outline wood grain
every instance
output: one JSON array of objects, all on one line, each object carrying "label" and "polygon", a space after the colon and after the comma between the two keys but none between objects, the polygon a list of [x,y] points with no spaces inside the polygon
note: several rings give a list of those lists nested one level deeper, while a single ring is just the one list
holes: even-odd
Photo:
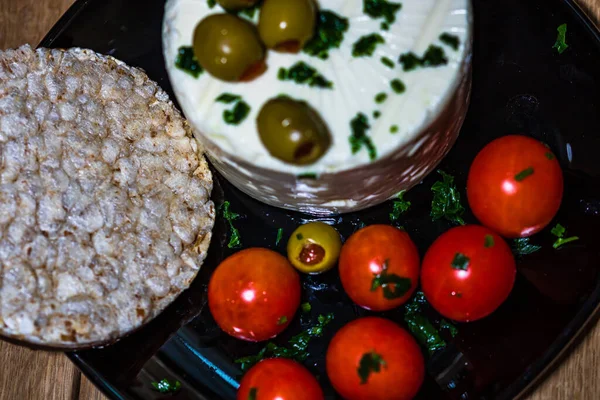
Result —
[{"label": "wood grain", "polygon": [[[105,400],[105,398],[62,354],[31,351],[0,341],[0,400]],[[586,338],[551,376],[530,396],[527,400],[596,400],[600,398],[600,324],[598,324]],[[39,41],[71,4],[75,0],[0,0],[0,49],[15,47],[25,43],[36,45]],[[600,0],[579,0],[589,14],[595,21],[600,21]]]}]

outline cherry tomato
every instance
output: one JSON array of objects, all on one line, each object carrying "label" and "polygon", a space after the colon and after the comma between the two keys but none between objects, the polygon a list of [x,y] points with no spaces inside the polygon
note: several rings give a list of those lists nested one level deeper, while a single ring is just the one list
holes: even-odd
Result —
[{"label": "cherry tomato", "polygon": [[424,359],[418,344],[408,332],[390,320],[378,317],[364,317],[350,322],[339,330],[331,341],[326,354],[326,368],[328,376],[335,390],[347,400],[411,400],[417,393],[423,382],[425,372]]},{"label": "cherry tomato", "polygon": [[471,166],[467,184],[467,195],[470,206],[474,214],[482,224],[509,238],[528,237],[538,232],[548,225],[556,214],[561,204],[563,193],[563,176],[561,168],[556,158],[549,148],[533,138],[519,135],[509,135],[493,141],[480,151]]},{"label": "cherry tomato", "polygon": [[271,250],[259,248],[251,248],[239,252],[225,259],[214,272],[208,285],[208,304],[212,315],[219,326],[231,336],[248,341],[263,341],[276,336],[288,326],[299,306],[301,288],[298,274],[289,263],[286,258]]},{"label": "cherry tomato", "polygon": [[496,310],[508,297],[514,285],[516,273],[516,264],[510,248],[500,236],[488,228],[477,225],[468,225],[450,229],[436,240],[427,251],[423,261],[421,277],[422,290],[429,303],[443,316],[456,321],[467,322],[484,318]]},{"label": "cherry tomato", "polygon": [[394,227],[386,225],[372,225],[358,231],[351,236],[342,247],[339,263],[341,281],[345,291],[354,302],[365,309],[380,311],[389,310],[405,303],[415,291],[418,283],[420,258],[416,247],[407,233]]},{"label": "cherry tomato", "polygon": [[317,381],[306,368],[294,361],[288,359],[278,358],[264,359],[254,366],[244,375],[237,393],[237,400],[319,400],[324,399],[323,392]]}]

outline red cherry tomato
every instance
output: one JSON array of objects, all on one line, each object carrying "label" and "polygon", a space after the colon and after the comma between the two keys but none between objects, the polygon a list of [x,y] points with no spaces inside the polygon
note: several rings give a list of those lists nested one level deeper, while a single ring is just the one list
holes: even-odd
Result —
[{"label": "red cherry tomato", "polygon": [[326,368],[328,376],[335,390],[347,400],[411,400],[417,393],[423,382],[425,372],[423,355],[417,343],[408,332],[390,320],[378,317],[365,317],[352,321],[340,329],[331,341],[326,354]]},{"label": "red cherry tomato", "polygon": [[556,214],[561,204],[563,193],[563,175],[560,165],[551,150],[533,138],[517,135],[510,135],[492,141],[478,154],[471,166],[467,184],[467,196],[472,211],[481,223],[508,238],[527,237],[537,233],[549,224]]},{"label": "red cherry tomato", "polygon": [[385,225],[372,225],[358,231],[351,236],[342,247],[339,263],[341,281],[345,291],[354,302],[363,308],[378,311],[390,310],[403,304],[409,299],[416,289],[418,284],[420,258],[416,247],[407,233],[391,226]]},{"label": "red cherry tomato", "polygon": [[211,313],[218,325],[231,336],[248,341],[263,341],[276,336],[288,326],[299,306],[301,288],[298,274],[285,257],[271,250],[259,248],[251,248],[239,252],[225,259],[214,272],[208,285],[208,302]]},{"label": "red cherry tomato", "polygon": [[442,235],[430,246],[423,260],[421,279],[422,290],[429,303],[443,316],[456,321],[468,322],[484,318],[496,310],[508,297],[514,285],[516,273],[516,264],[510,248],[500,236],[488,228],[476,224],[453,228]]},{"label": "red cherry tomato", "polygon": [[319,400],[324,399],[323,392],[317,381],[308,370],[298,363],[289,359],[275,358],[263,360],[255,365],[244,375],[237,393],[237,400]]}]

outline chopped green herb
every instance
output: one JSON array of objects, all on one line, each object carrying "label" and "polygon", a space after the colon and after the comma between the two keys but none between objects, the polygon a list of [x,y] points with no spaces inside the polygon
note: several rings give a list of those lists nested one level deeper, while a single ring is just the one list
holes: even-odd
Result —
[{"label": "chopped green herb", "polygon": [[425,297],[422,291],[417,292],[412,301],[405,306],[405,310],[404,319],[407,324],[409,330],[420,344],[427,349],[428,353],[431,354],[443,348],[447,345],[429,319],[422,314],[422,307],[427,304]]},{"label": "chopped green herb", "polygon": [[458,50],[460,44],[460,40],[458,36],[447,33],[443,33],[439,38],[443,43],[449,46],[455,50]]},{"label": "chopped green herb", "polygon": [[398,94],[404,93],[406,91],[406,87],[404,83],[400,80],[399,79],[395,79],[390,82],[390,85],[393,91]]},{"label": "chopped green herb", "polygon": [[301,304],[301,308],[304,313],[309,313],[311,311],[312,307],[310,303],[306,302]]},{"label": "chopped green herb", "polygon": [[277,323],[277,325],[282,325],[288,322],[288,320],[287,316],[283,315],[285,316],[280,317]]},{"label": "chopped green herb", "polygon": [[279,228],[277,232],[276,242],[275,245],[278,246],[283,236],[283,228]]},{"label": "chopped green herb", "polygon": [[534,169],[531,167],[528,168],[522,171],[515,175],[515,179],[517,182],[521,182],[522,181],[528,177],[534,174]]},{"label": "chopped green herb", "polygon": [[301,240],[303,239],[303,235],[301,233],[297,233],[299,234],[296,234],[296,238],[297,240]]},{"label": "chopped green herb", "polygon": [[420,66],[421,66],[421,59],[411,52],[403,54],[399,57],[399,61],[402,65],[404,71],[410,71],[414,70]]},{"label": "chopped green herb", "polygon": [[390,29],[390,25],[386,22],[382,22],[380,25],[380,27],[381,29],[386,31]]},{"label": "chopped green herb", "polygon": [[278,79],[292,81],[298,84],[306,84],[311,87],[317,87],[327,89],[333,89],[333,83],[322,75],[314,68],[304,62],[300,61],[295,64],[287,70],[284,68],[280,68],[278,74]]},{"label": "chopped green herb", "polygon": [[395,65],[394,61],[387,57],[382,57],[381,60],[382,64],[383,64],[387,67],[391,69],[392,69],[396,66]]},{"label": "chopped green herb", "polygon": [[318,179],[318,175],[315,173],[306,173],[297,176],[298,179]]},{"label": "chopped green herb", "polygon": [[454,177],[438,169],[438,173],[442,175],[443,179],[442,181],[437,181],[431,188],[433,194],[432,207],[430,215],[434,221],[439,219],[444,218],[456,224],[465,225],[462,215],[464,214],[465,210],[460,200],[460,194],[454,183]]},{"label": "chopped green herb", "polygon": [[423,67],[433,67],[447,64],[448,60],[445,56],[444,50],[440,46],[431,45],[426,52],[422,60]]},{"label": "chopped green herb", "polygon": [[381,287],[385,298],[391,300],[399,298],[405,295],[411,289],[411,280],[408,278],[401,277],[395,274],[387,274],[389,260],[386,260],[382,266],[382,271],[378,274],[374,274],[371,287],[372,293]]},{"label": "chopped green herb", "polygon": [[364,114],[360,113],[350,122],[352,133],[349,138],[352,154],[355,154],[359,152],[363,146],[367,148],[370,160],[375,160],[377,157],[377,153],[374,145],[371,139],[367,134],[367,132],[370,128],[367,117]]},{"label": "chopped green herb", "polygon": [[248,400],[257,400],[257,395],[258,389],[256,387],[252,387],[249,392],[248,396]]},{"label": "chopped green herb", "polygon": [[240,218],[240,215],[230,211],[230,201],[225,201],[222,206],[222,214],[224,219],[228,222],[231,232],[231,236],[230,240],[228,244],[228,248],[232,249],[233,248],[238,248],[242,246],[239,232],[235,226],[233,225],[233,221]]},{"label": "chopped green herb", "polygon": [[551,231],[552,234],[557,237],[557,239],[553,245],[553,248],[557,249],[558,248],[563,245],[580,239],[578,238],[580,237],[574,236],[568,238],[564,238],[564,236],[566,232],[566,228],[564,228],[561,224],[557,224]]},{"label": "chopped green herb", "polygon": [[495,244],[494,238],[492,235],[488,234],[486,236],[485,234],[484,247],[486,248],[490,248],[494,246]]},{"label": "chopped green herb", "polygon": [[241,100],[241,96],[229,93],[224,93],[217,97],[215,101],[227,104],[230,104],[238,101]]},{"label": "chopped green herb", "polygon": [[390,220],[394,223],[398,221],[401,215],[407,211],[411,206],[411,202],[404,200],[404,194],[406,193],[405,189],[397,194],[396,198],[393,203],[393,209],[389,216]]},{"label": "chopped green herb", "polygon": [[396,21],[396,16],[397,12],[402,8],[402,4],[398,3],[394,3],[389,1],[383,0],[363,0],[363,12],[368,15],[375,19],[382,18],[386,21],[382,25],[382,29],[388,30],[390,25]]},{"label": "chopped green herb", "polygon": [[226,123],[234,125],[239,125],[248,115],[251,109],[249,105],[242,100],[241,96],[235,94],[227,93],[223,93],[214,101],[219,102],[226,104],[234,104],[233,109],[229,110],[224,110],[223,114],[223,118]]},{"label": "chopped green herb", "polygon": [[444,319],[443,318],[440,322],[440,329],[449,331],[452,338],[453,337],[454,338],[458,333],[456,326],[455,326],[449,322]]},{"label": "chopped green herb", "polygon": [[469,269],[468,268],[470,260],[468,257],[461,253],[456,253],[454,258],[452,262],[451,263],[452,268],[459,270],[465,271]]},{"label": "chopped green herb", "polygon": [[386,367],[387,365],[383,358],[378,354],[373,351],[365,354],[361,357],[357,371],[361,381],[361,385],[366,384],[371,373],[379,373],[382,367]]},{"label": "chopped green herb", "polygon": [[375,97],[375,102],[379,104],[384,102],[387,98],[388,97],[387,94],[382,92],[382,93],[377,94]]},{"label": "chopped green herb", "polygon": [[183,46],[178,49],[178,54],[175,61],[175,66],[180,69],[191,75],[192,77],[197,78],[204,72],[203,68],[199,64],[192,47],[187,46]]},{"label": "chopped green herb", "polygon": [[224,110],[223,117],[226,123],[234,125],[239,125],[248,115],[250,111],[250,107],[246,102],[240,101],[235,105],[233,110]]},{"label": "chopped green herb", "polygon": [[372,56],[378,44],[382,44],[386,42],[381,35],[377,34],[371,34],[360,37],[358,41],[354,43],[352,55],[355,57],[361,57]]},{"label": "chopped green herb", "polygon": [[216,0],[207,0],[207,3],[210,9],[214,8],[216,4]]},{"label": "chopped green herb", "polygon": [[514,255],[528,255],[533,253],[541,249],[541,246],[530,244],[530,238],[526,237],[527,238],[519,238],[514,240],[512,248]]},{"label": "chopped green herb", "polygon": [[319,12],[317,17],[316,32],[312,39],[306,44],[303,51],[308,54],[323,59],[327,59],[329,55],[329,50],[335,48],[339,48],[344,38],[344,34],[348,31],[349,25],[348,19],[344,18],[333,12],[328,10],[324,10]]},{"label": "chopped green herb", "polygon": [[265,358],[286,358],[295,360],[302,363],[308,356],[307,348],[312,338],[323,336],[323,329],[334,319],[334,315],[331,313],[326,315],[318,315],[317,324],[303,332],[291,338],[288,342],[287,347],[277,345],[270,342],[256,355],[245,357],[235,360],[235,363],[241,364],[242,371],[246,371],[258,362]]},{"label": "chopped green herb", "polygon": [[390,128],[390,133],[394,134],[399,132],[399,127],[396,125],[392,125]]},{"label": "chopped green herb", "polygon": [[255,15],[258,10],[260,6],[260,2],[253,6],[239,11],[239,15],[240,14],[247,17],[251,20],[254,19]]},{"label": "chopped green herb", "polygon": [[431,45],[427,50],[422,58],[420,58],[411,52],[400,55],[399,61],[403,66],[403,71],[410,71],[415,69],[418,67],[435,67],[448,64],[448,60],[443,49],[439,46]]},{"label": "chopped green herb", "polygon": [[151,384],[155,390],[156,390],[163,394],[174,393],[175,393],[181,389],[181,384],[179,381],[175,380],[174,382],[170,382],[169,380],[165,378],[158,382],[151,382]]},{"label": "chopped green herb", "polygon": [[374,119],[378,119],[381,115],[381,112],[379,111],[374,111],[373,113],[373,117]]},{"label": "chopped green herb", "polygon": [[556,41],[553,47],[555,49],[557,49],[558,53],[561,54],[570,46],[566,43],[567,23],[560,25],[557,29],[558,34],[557,37]]},{"label": "chopped green herb", "polygon": [[545,153],[546,158],[549,160],[554,160],[555,157],[554,156],[551,152],[546,152],[548,153]]}]

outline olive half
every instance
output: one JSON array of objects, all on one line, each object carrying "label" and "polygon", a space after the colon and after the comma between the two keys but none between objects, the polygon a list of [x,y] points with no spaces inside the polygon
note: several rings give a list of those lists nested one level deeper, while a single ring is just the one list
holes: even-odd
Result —
[{"label": "olive half", "polygon": [[258,28],[260,36],[267,47],[276,51],[291,53],[297,53],[303,48],[307,41],[313,37],[315,29],[316,19],[316,8],[313,0],[265,0],[261,8]]},{"label": "olive half", "polygon": [[199,63],[208,73],[221,80],[232,82],[251,80],[259,76],[266,70],[265,57],[265,50],[253,24],[234,15],[226,13],[209,15],[201,21],[195,29],[193,42],[194,52]]},{"label": "olive half", "polygon": [[217,0],[217,3],[226,10],[236,11],[251,7],[255,5],[260,0]]},{"label": "olive half", "polygon": [[297,228],[292,234],[288,241],[287,248],[287,255],[290,262],[295,268],[302,272],[310,274],[316,274],[324,272],[333,268],[336,264],[340,255],[342,244],[340,234],[331,226],[321,222],[311,222]]},{"label": "olive half", "polygon": [[305,165],[314,163],[325,154],[331,143],[331,138],[326,125],[317,112],[305,102],[297,101],[287,97],[280,97],[270,100],[263,106],[257,118],[257,127],[260,138],[264,145],[272,156],[290,164]]}]

